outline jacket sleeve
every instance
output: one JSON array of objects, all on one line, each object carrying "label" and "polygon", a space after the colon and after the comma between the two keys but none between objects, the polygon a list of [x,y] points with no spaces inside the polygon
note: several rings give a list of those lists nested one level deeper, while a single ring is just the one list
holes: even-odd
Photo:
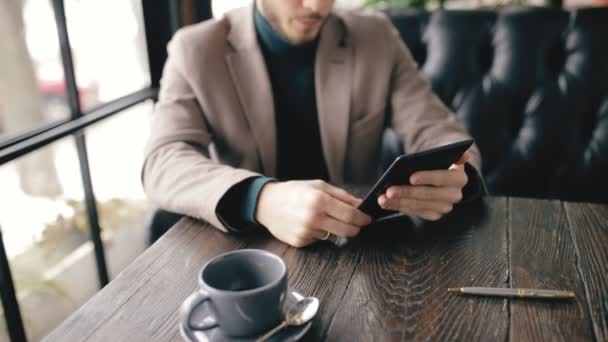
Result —
[{"label": "jacket sleeve", "polygon": [[[457,141],[471,138],[457,121],[455,116],[432,91],[430,82],[421,75],[411,54],[400,37],[398,32],[387,18],[383,17],[387,32],[386,36],[393,56],[393,68],[391,76],[389,99],[389,105],[391,112],[390,125],[404,144],[405,151],[415,152]],[[481,174],[481,157],[478,149],[475,144],[469,151],[471,157],[468,163],[471,167],[467,167],[467,171],[470,181],[464,192],[467,201],[466,194],[478,196],[487,192]]]},{"label": "jacket sleeve", "polygon": [[158,101],[152,119],[150,137],[146,146],[144,164],[142,168],[142,183],[147,196],[159,207],[174,212],[205,220],[223,231],[237,230],[225,224],[217,214],[217,205],[228,189],[247,178],[261,176],[257,173],[220,164],[209,156],[213,146],[213,137],[205,121],[203,111],[188,80],[187,66],[184,60],[184,45],[177,33],[168,47],[169,55],[163,73]]}]

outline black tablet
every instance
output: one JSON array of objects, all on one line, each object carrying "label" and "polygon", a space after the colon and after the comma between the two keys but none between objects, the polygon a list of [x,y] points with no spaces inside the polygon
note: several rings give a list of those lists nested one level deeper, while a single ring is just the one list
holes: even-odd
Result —
[{"label": "black tablet", "polygon": [[397,185],[405,185],[410,184],[409,180],[412,174],[418,171],[431,170],[447,169],[454,163],[458,161],[465,151],[469,149],[475,141],[471,139],[452,143],[416,153],[402,155],[397,157],[364,198],[358,209],[369,215],[373,218],[378,218],[395,212],[382,209],[378,204],[378,197],[386,191],[390,186]]}]

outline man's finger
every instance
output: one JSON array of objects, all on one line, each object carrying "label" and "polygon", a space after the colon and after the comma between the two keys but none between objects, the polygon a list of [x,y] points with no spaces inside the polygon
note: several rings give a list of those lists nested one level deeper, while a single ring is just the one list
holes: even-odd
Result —
[{"label": "man's finger", "polygon": [[409,186],[393,186],[386,190],[386,197],[390,199],[403,198],[426,200],[435,200],[455,203],[462,199],[462,192],[460,187],[442,187],[419,185],[413,186]]},{"label": "man's finger", "polygon": [[415,200],[407,199],[401,199],[398,203],[398,207],[408,211],[416,213],[429,212],[437,212],[442,214],[446,214],[450,212],[453,208],[453,204],[448,202],[434,201]]},{"label": "man's finger", "polygon": [[319,240],[326,240],[328,237],[329,239],[328,232],[328,231],[320,229],[312,229],[311,231],[311,235],[314,239]]},{"label": "man's finger", "polygon": [[452,164],[448,169],[448,170],[453,171],[463,171],[464,173],[464,165],[462,164]]},{"label": "man's finger", "polygon": [[425,211],[427,212],[423,212],[415,216],[418,216],[426,220],[431,221],[436,221],[440,219],[444,216],[444,214],[437,212],[429,211]]},{"label": "man's finger", "polygon": [[327,215],[348,224],[360,227],[371,223],[371,218],[367,215],[354,207],[347,203],[342,202],[338,199],[332,197],[333,200],[329,200],[325,208],[325,211]]},{"label": "man's finger", "polygon": [[458,169],[454,170],[438,170],[420,171],[413,174],[410,179],[410,182],[415,185],[428,185],[437,186],[460,187],[464,187],[468,180],[467,176],[463,169]]},{"label": "man's finger", "polygon": [[397,199],[393,200],[389,200],[384,207],[386,209],[397,210],[404,213],[409,214],[420,216],[422,213],[433,212],[438,212],[444,214],[449,213],[453,209],[453,205],[451,202],[433,201],[420,200],[406,199]]},{"label": "man's finger", "polygon": [[348,224],[329,216],[325,216],[319,220],[319,225],[312,228],[322,231],[327,231],[337,236],[344,237],[352,237],[357,235],[360,231],[360,227]]},{"label": "man's finger", "polygon": [[465,151],[459,159],[455,164],[459,165],[463,165],[470,159],[471,155],[468,151]]},{"label": "man's finger", "polygon": [[439,219],[445,215],[441,212],[430,210],[425,210],[411,209],[403,208],[402,205],[390,203],[388,199],[384,194],[379,197],[379,204],[382,208],[392,210],[396,210],[406,214],[419,217],[423,219],[431,221],[435,221]]}]

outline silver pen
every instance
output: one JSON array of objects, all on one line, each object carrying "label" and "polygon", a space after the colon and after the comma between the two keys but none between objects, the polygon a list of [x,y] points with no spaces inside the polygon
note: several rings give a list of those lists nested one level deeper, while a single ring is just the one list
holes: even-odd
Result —
[{"label": "silver pen", "polygon": [[575,293],[571,291],[536,289],[514,288],[504,288],[482,287],[463,287],[459,288],[448,288],[448,292],[453,292],[470,295],[489,296],[520,298],[545,298],[566,299],[575,298]]}]

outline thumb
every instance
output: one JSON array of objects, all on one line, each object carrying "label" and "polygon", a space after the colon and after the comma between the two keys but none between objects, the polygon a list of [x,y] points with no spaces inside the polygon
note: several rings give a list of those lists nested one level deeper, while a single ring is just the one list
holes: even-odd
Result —
[{"label": "thumb", "polygon": [[470,153],[467,151],[466,150],[455,164],[458,165],[462,165],[466,163],[470,158]]}]

